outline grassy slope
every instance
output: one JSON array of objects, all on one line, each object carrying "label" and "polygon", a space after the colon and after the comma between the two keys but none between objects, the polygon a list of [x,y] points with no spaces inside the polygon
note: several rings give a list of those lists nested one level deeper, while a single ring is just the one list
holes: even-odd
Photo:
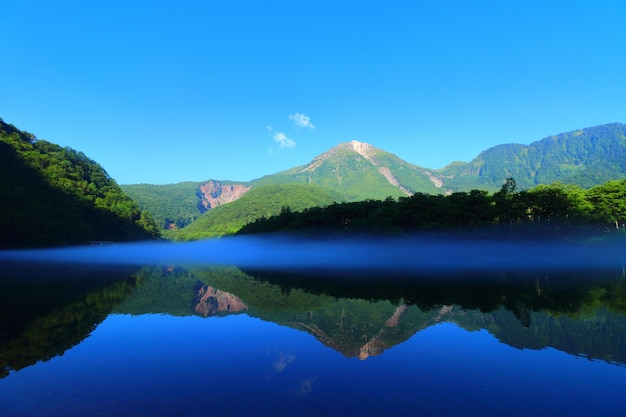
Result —
[{"label": "grassy slope", "polygon": [[326,206],[341,199],[331,191],[318,186],[294,183],[294,184],[268,185],[254,188],[239,199],[233,202],[208,211],[201,216],[189,226],[176,232],[173,237],[178,240],[192,240],[235,233],[246,224],[260,217],[267,217],[279,214],[284,207],[288,207],[293,211],[300,211],[309,207]]}]

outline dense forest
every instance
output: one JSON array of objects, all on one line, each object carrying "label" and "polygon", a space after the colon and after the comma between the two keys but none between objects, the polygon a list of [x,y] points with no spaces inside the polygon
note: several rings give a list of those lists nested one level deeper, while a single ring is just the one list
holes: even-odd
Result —
[{"label": "dense forest", "polygon": [[184,182],[180,183],[159,185],[145,184],[120,185],[121,189],[135,201],[141,208],[151,214],[160,229],[166,229],[173,226],[173,228],[178,229],[184,228],[199,218],[204,211],[199,201],[198,190],[201,183],[193,182]]},{"label": "dense forest", "polygon": [[130,241],[160,237],[160,232],[148,212],[140,210],[135,202],[126,195],[102,167],[82,153],[68,147],[63,148],[22,131],[0,120],[0,216],[2,220],[0,230],[0,248],[37,247],[82,244],[92,241]]},{"label": "dense forest", "polygon": [[587,233],[602,233],[624,230],[626,221],[626,180],[612,181],[586,190],[577,186],[558,183],[538,186],[530,190],[518,191],[514,178],[508,178],[499,191],[491,194],[486,191],[455,192],[448,195],[434,195],[417,193],[409,197],[392,198],[345,203],[335,203],[325,207],[312,207],[297,213],[285,206],[279,215],[257,219],[239,230],[240,234],[276,232],[297,232],[308,236],[327,235],[338,236],[359,233],[390,234],[418,232],[490,233],[530,235],[563,235],[583,229]]}]

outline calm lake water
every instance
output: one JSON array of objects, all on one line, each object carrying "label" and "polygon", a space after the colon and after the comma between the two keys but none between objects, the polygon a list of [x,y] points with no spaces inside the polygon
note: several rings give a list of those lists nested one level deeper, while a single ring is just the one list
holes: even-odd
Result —
[{"label": "calm lake water", "polygon": [[[172,249],[124,246],[113,248],[79,248],[75,259],[63,251],[13,252],[0,254],[0,416],[189,416],[193,415],[344,416],[394,415],[569,416],[626,416],[626,283],[619,253],[592,248],[586,258],[594,267],[581,269],[576,261],[548,267],[545,262],[524,264],[529,267],[503,268],[500,261],[488,268],[467,267],[414,269],[391,267],[397,259],[380,255],[376,262],[352,248],[343,251],[354,263],[315,265],[316,256],[308,247],[306,261],[291,253],[288,262],[257,262],[245,262],[253,252],[238,252],[239,267],[214,264],[217,257],[232,260],[233,254],[212,252],[211,263],[190,259],[164,259]],[[449,247],[436,263],[443,265],[446,256],[452,259],[459,247]],[[187,253],[199,250],[181,245],[172,250]],[[392,252],[406,257],[406,245]]]}]

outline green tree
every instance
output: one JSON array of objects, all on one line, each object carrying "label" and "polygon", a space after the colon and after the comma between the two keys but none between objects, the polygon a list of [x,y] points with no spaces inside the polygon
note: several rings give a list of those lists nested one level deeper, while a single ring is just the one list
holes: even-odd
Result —
[{"label": "green tree", "polygon": [[626,180],[610,181],[602,185],[593,188],[587,191],[586,196],[592,207],[591,214],[595,220],[601,223],[610,224],[619,230],[625,228],[626,218]]},{"label": "green tree", "polygon": [[566,185],[558,182],[552,184],[544,185],[540,185],[527,192],[529,205],[528,210],[529,217],[532,221],[538,222],[581,223],[589,219],[590,212],[593,208],[585,196],[585,191],[579,187],[574,185]]}]

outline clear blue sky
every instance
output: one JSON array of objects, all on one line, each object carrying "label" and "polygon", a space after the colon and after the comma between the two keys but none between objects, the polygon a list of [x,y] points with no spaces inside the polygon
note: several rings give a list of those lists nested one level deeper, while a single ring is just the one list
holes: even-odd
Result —
[{"label": "clear blue sky", "polygon": [[438,169],[455,160],[469,161],[483,150],[501,143],[529,143],[550,135],[611,122],[626,122],[626,1],[460,1],[269,1],[11,0],[3,0],[1,9],[0,46],[2,52],[0,118],[45,140],[80,150],[99,163],[121,184],[146,182],[158,184],[215,179],[246,181],[309,162],[315,156],[340,143],[353,140],[371,143],[419,166]]}]

